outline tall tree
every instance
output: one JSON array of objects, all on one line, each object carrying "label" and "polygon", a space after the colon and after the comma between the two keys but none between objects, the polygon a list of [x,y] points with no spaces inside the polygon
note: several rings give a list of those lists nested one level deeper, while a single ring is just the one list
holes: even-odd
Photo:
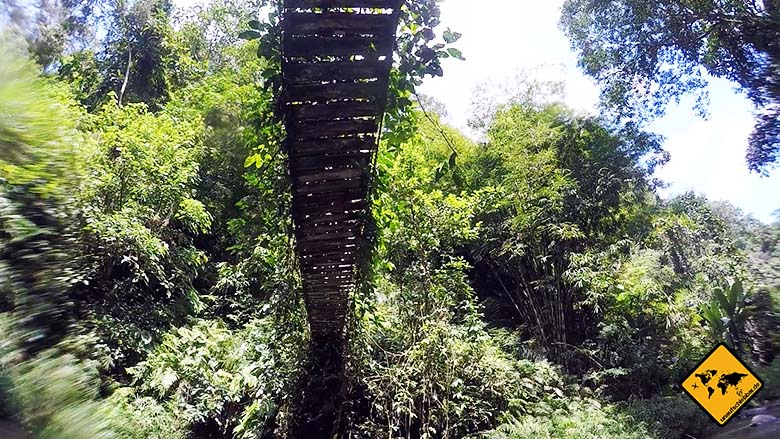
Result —
[{"label": "tall tree", "polygon": [[646,0],[567,0],[564,5],[561,25],[571,40],[573,48],[579,52],[579,61],[582,68],[602,84],[602,99],[605,106],[623,117],[660,116],[669,102],[691,92],[698,94],[697,106],[702,110],[707,98],[704,89],[707,83],[705,73],[734,81],[756,106],[756,124],[749,141],[747,160],[751,170],[766,172],[780,160],[780,43],[780,1],[673,0],[650,1]]},{"label": "tall tree", "polygon": [[173,6],[169,0],[140,0],[135,2],[127,1],[117,1],[110,14],[112,23],[107,36],[106,47],[103,54],[106,74],[104,86],[107,90],[112,90],[117,94],[120,104],[124,102],[144,102],[153,109],[159,109],[168,99],[170,77],[167,73],[175,61],[167,38],[171,30],[169,18]]},{"label": "tall tree", "polygon": [[14,29],[26,39],[31,56],[45,69],[56,68],[65,53],[88,46],[93,43],[95,27],[101,16],[101,7],[100,0],[36,0],[32,1],[0,0],[0,5],[3,12],[0,15],[0,27]]}]

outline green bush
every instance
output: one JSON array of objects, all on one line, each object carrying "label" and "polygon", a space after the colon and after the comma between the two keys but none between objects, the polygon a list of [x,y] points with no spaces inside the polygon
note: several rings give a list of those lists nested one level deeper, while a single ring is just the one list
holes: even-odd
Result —
[{"label": "green bush", "polygon": [[642,423],[660,439],[676,439],[682,437],[700,437],[700,435],[711,422],[709,418],[696,404],[686,397],[680,396],[661,397],[645,400],[632,401],[621,405],[622,410],[633,418],[637,424]]},{"label": "green bush", "polygon": [[421,338],[411,341],[402,339],[403,334],[384,334],[393,338],[374,340],[379,347],[363,373],[368,395],[373,407],[375,423],[384,426],[384,431],[392,430],[400,434],[420,434],[426,437],[461,437],[494,427],[502,412],[509,411],[524,413],[529,412],[534,404],[549,394],[562,396],[564,384],[558,370],[546,361],[538,362],[513,358],[480,326],[456,325],[440,321],[425,322],[420,331]]},{"label": "green bush", "polygon": [[756,369],[756,373],[761,377],[764,383],[764,388],[759,392],[757,397],[762,400],[769,400],[771,401],[780,400],[780,359],[775,359],[770,365]]},{"label": "green bush", "polygon": [[291,382],[296,363],[289,357],[300,344],[290,341],[287,334],[277,333],[273,320],[267,318],[253,321],[241,329],[233,330],[216,320],[198,321],[191,326],[178,328],[165,335],[161,343],[146,360],[130,370],[136,378],[136,388],[165,402],[188,424],[207,424],[215,420],[223,434],[252,439],[274,421]]},{"label": "green bush", "polygon": [[31,431],[36,439],[104,439],[114,438],[111,428],[111,418],[107,406],[96,400],[97,392],[96,374],[88,370],[75,358],[54,350],[42,352],[38,357],[13,365],[5,364],[6,388],[4,392],[7,396],[12,414],[17,419]]},{"label": "green bush", "polygon": [[118,438],[125,439],[185,439],[189,437],[189,426],[182,418],[174,408],[167,407],[150,397],[138,397],[132,388],[124,388],[117,391],[106,401],[112,408],[111,418],[113,430]]},{"label": "green bush", "polygon": [[[150,398],[137,398],[132,389],[121,389],[105,400],[98,399],[99,379],[95,369],[60,349],[50,349],[33,358],[21,361],[20,351],[16,350],[13,341],[6,337],[0,337],[0,415],[16,419],[30,431],[35,439],[186,439],[189,428],[175,413]],[[12,320],[0,313],[0,335],[9,334]]]},{"label": "green bush", "polygon": [[654,437],[653,433],[643,424],[637,424],[627,415],[621,412],[615,405],[604,405],[593,399],[574,399],[569,401],[563,406],[545,414],[518,416],[508,415],[505,422],[494,430],[473,438],[478,439],[646,439]]}]

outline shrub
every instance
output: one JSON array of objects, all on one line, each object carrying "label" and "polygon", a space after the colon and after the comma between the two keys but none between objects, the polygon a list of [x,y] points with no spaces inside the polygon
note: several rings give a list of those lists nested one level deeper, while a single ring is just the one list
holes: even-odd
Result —
[{"label": "shrub", "polygon": [[267,318],[253,321],[240,330],[231,330],[218,320],[198,321],[191,326],[178,328],[165,335],[161,343],[144,362],[131,369],[140,391],[166,401],[184,422],[196,425],[216,423],[222,434],[235,434],[239,437],[254,437],[269,427],[275,419],[293,375],[295,362],[286,355],[293,351],[289,346],[299,346],[288,340],[288,335],[277,333],[273,320]]},{"label": "shrub", "polygon": [[668,439],[674,439],[682,437],[698,437],[710,423],[709,419],[700,408],[687,398],[682,396],[661,397],[645,400],[636,400],[620,405],[624,412],[634,418],[638,423],[642,423],[659,438]]},{"label": "shrub", "polygon": [[373,404],[375,422],[401,434],[419,434],[423,437],[462,437],[494,426],[503,411],[528,412],[533,404],[548,394],[562,394],[563,382],[556,369],[548,363],[515,359],[501,348],[482,327],[452,324],[440,321],[431,321],[424,324],[420,332],[423,336],[406,347],[408,341],[400,340],[401,334],[395,334],[395,339],[388,338],[378,341],[380,347],[369,364],[365,379],[369,398]]},{"label": "shrub", "polygon": [[37,357],[15,365],[4,364],[5,383],[8,387],[2,391],[7,395],[11,413],[31,431],[36,439],[107,439],[114,438],[111,428],[110,415],[105,405],[95,399],[97,395],[96,375],[72,356],[62,354],[54,349],[42,353]]},{"label": "shrub", "polygon": [[762,379],[764,383],[764,388],[759,392],[758,397],[763,400],[768,400],[772,401],[780,399],[780,359],[775,359],[770,365],[763,367],[757,368],[756,372]]},{"label": "shrub", "polygon": [[189,435],[189,425],[172,409],[161,404],[152,397],[138,397],[133,389],[123,388],[116,391],[107,401],[112,410],[111,416],[112,424],[115,434],[122,439],[186,439]]},{"label": "shrub", "polygon": [[628,415],[621,413],[614,405],[604,405],[593,399],[573,399],[563,406],[545,414],[518,416],[508,415],[505,422],[493,431],[474,437],[480,439],[645,439],[654,437],[650,430],[643,424],[636,424]]}]

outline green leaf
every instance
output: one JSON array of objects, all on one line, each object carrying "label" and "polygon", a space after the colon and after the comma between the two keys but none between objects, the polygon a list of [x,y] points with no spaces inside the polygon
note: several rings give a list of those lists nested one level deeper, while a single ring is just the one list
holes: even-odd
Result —
[{"label": "green leaf", "polygon": [[252,40],[260,38],[261,34],[259,32],[252,30],[245,30],[239,34],[239,38],[247,40]]},{"label": "green leaf", "polygon": [[167,368],[163,373],[160,379],[160,384],[162,388],[166,391],[170,389],[178,380],[178,376],[174,370]]},{"label": "green leaf", "polygon": [[248,24],[250,28],[257,30],[262,30],[262,24],[257,20],[250,20]]},{"label": "green leaf", "polygon": [[739,305],[744,301],[744,288],[743,284],[741,280],[737,279],[731,287],[735,309]]},{"label": "green leaf", "polygon": [[449,54],[449,55],[460,60],[466,61],[465,60],[465,58],[460,50],[455,48],[450,48],[446,50]]},{"label": "green leaf", "polygon": [[441,66],[438,62],[434,62],[426,68],[427,73],[433,76],[443,76],[443,71]]},{"label": "green leaf", "polygon": [[461,33],[454,32],[452,31],[448,28],[443,34],[443,38],[447,43],[451,44],[457,41],[462,37]]},{"label": "green leaf", "polygon": [[444,169],[445,163],[441,163],[435,170],[434,177],[434,182],[438,182],[442,177],[444,173]]},{"label": "green leaf", "polygon": [[262,156],[259,154],[254,154],[246,158],[244,165],[245,168],[252,167],[250,166],[254,165],[258,168],[262,167],[263,160]]}]

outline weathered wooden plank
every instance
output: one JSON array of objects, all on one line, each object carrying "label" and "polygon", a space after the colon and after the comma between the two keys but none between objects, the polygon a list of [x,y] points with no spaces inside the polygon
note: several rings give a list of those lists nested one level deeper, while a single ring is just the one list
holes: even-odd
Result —
[{"label": "weathered wooden plank", "polygon": [[288,102],[319,102],[324,103],[330,100],[362,100],[377,101],[385,95],[386,91],[386,87],[383,81],[374,81],[372,82],[348,82],[327,84],[290,85],[286,90]]},{"label": "weathered wooden plank", "polygon": [[291,133],[289,135],[298,140],[340,137],[357,134],[370,134],[378,132],[378,122],[374,119],[345,119],[343,120],[332,120],[313,122],[305,122],[289,124],[288,129]]},{"label": "weathered wooden plank", "polygon": [[[344,253],[344,250],[333,250],[328,253],[319,253],[314,256],[307,256],[301,261],[307,265],[302,266],[304,273],[322,273],[326,271],[315,268],[322,265],[332,265],[336,263],[340,263],[345,261],[354,260],[355,256],[355,252],[350,252]],[[353,266],[348,268],[341,268],[330,270],[332,272],[352,272]]]},{"label": "weathered wooden plank", "polygon": [[354,255],[354,252],[346,252],[342,250],[334,251],[329,252],[319,253],[315,255],[306,256],[302,258],[302,263],[314,262],[318,259],[315,258],[344,258],[347,256]]},{"label": "weathered wooden plank", "polygon": [[[321,194],[294,198],[293,203],[293,210],[301,209],[298,213],[322,212],[326,211],[335,212],[343,212],[367,207],[365,201],[366,195],[366,191],[361,188],[358,190],[334,191],[333,193]],[[298,185],[293,183],[295,189]]]},{"label": "weathered wooden plank", "polygon": [[358,155],[336,154],[301,157],[291,158],[291,168],[294,173],[318,169],[333,168],[345,168],[349,167],[358,168],[368,168],[371,164],[372,159],[371,154],[366,153]]},{"label": "weathered wooden plank", "polygon": [[[347,233],[351,234],[343,237],[347,238],[352,237],[357,237],[361,231],[362,225],[337,225],[335,226],[329,226],[299,230],[298,236],[299,238],[306,237],[313,237],[317,236],[322,237],[328,235]],[[318,239],[311,239],[312,242]]]},{"label": "weathered wooden plank", "polygon": [[309,266],[307,273],[315,274],[317,273],[321,274],[328,273],[339,273],[343,271],[348,266],[350,270],[354,270],[354,260],[349,262],[341,263],[343,266],[332,264],[320,266]]},{"label": "weathered wooden plank", "polygon": [[294,216],[295,224],[298,229],[306,229],[315,225],[328,224],[335,222],[347,224],[354,223],[362,223],[368,210],[364,209],[322,209],[321,211],[317,209],[311,209],[309,214],[301,214]]},{"label": "weathered wooden plank", "polygon": [[325,270],[321,270],[313,266],[311,267],[302,267],[302,272],[305,279],[315,280],[319,279],[315,276],[324,277],[328,277],[349,276],[354,278],[354,265],[350,264],[350,269],[336,268],[332,268]]},{"label": "weathered wooden plank", "polygon": [[[344,313],[346,310],[346,303],[342,303],[342,300],[332,300],[337,298],[346,299],[346,292],[337,294],[334,290],[338,288],[330,287],[324,287],[320,288],[312,288],[312,298],[320,298],[322,303],[328,306],[320,307],[315,311],[317,315],[322,316],[326,313]],[[311,285],[315,287],[317,285]]]},{"label": "weathered wooden plank", "polygon": [[354,233],[359,233],[363,225],[361,222],[352,222],[350,223],[342,223],[319,225],[316,227],[307,227],[298,229],[299,235],[303,236],[308,235],[312,235],[318,233],[327,232],[344,231],[351,230],[356,232]]},{"label": "weathered wooden plank", "polygon": [[335,287],[348,291],[355,288],[356,284],[354,282],[346,284],[336,282],[328,281],[318,281],[317,283],[313,283],[312,286],[318,289],[332,288]]},{"label": "weathered wooden plank", "polygon": [[341,313],[338,317],[329,318],[323,321],[317,321],[314,317],[310,321],[310,326],[312,334],[317,337],[318,340],[337,340],[339,336],[343,333],[345,313]]},{"label": "weathered wooden plank", "polygon": [[355,280],[354,266],[352,269],[339,271],[320,273],[322,272],[317,272],[307,273],[304,275],[308,281],[313,281],[320,280],[337,281],[343,283],[353,283]]},{"label": "weathered wooden plank", "polygon": [[[285,39],[283,44],[284,58],[288,60],[296,58],[313,59],[320,59],[332,57],[342,58],[356,56],[362,57],[366,60],[380,63],[380,57],[389,58],[394,42],[385,36],[357,37],[329,36],[299,36]],[[366,78],[378,78],[378,73],[370,76],[358,76],[351,79]],[[331,76],[328,80],[346,80],[351,78],[343,78]],[[291,81],[295,83],[299,81]]]},{"label": "weathered wooden plank", "polygon": [[[296,194],[310,194],[310,197],[305,201],[293,202],[293,211],[296,216],[295,219],[302,219],[306,215],[331,213],[335,214],[350,213],[368,208],[367,197],[359,198],[355,198],[351,195],[343,195],[337,188],[330,192],[307,192],[315,183],[300,187],[300,193],[297,188],[298,184],[294,182],[293,186],[294,198]],[[365,193],[366,191],[364,186],[356,187],[358,185],[350,184],[351,187],[342,188],[350,193],[360,190]],[[338,182],[328,182],[328,184],[334,184]],[[317,200],[320,196],[324,200]]]},{"label": "weathered wooden plank", "polygon": [[[352,273],[354,267],[350,267],[349,269],[335,269],[328,271],[323,271],[317,268],[319,266],[308,263],[310,264],[301,267],[302,272],[304,275],[325,274],[339,275]],[[343,258],[345,262],[351,259]],[[339,261],[334,262],[341,262],[341,258]]]},{"label": "weathered wooden plank", "polygon": [[346,271],[330,273],[316,273],[305,274],[307,280],[311,281],[318,280],[337,280],[345,283],[349,283],[354,282],[355,276],[354,270],[350,270]]},{"label": "weathered wooden plank", "polygon": [[[342,280],[342,283],[350,283],[354,282],[354,275],[353,277],[352,275],[353,279],[346,279]],[[312,282],[319,281],[323,280],[325,278],[323,277],[324,278],[311,279]],[[307,276],[306,279],[309,279]],[[354,264],[353,267],[354,269]]]},{"label": "weathered wooden plank", "polygon": [[345,317],[346,315],[346,307],[337,309],[328,314],[326,314],[321,317],[317,317],[318,314],[312,314],[312,308],[316,308],[314,307],[309,308],[311,317],[309,322],[312,334],[319,339],[331,339],[336,340],[343,331]]},{"label": "weathered wooden plank", "polygon": [[[341,291],[336,288],[330,287],[328,288],[323,288],[317,289],[312,291],[311,297],[318,299],[322,302],[334,305],[338,304],[340,307],[341,303],[333,300],[335,298],[344,297],[348,296],[346,291]],[[338,306],[334,306],[333,308],[338,308]]]},{"label": "weathered wooden plank", "polygon": [[308,183],[323,182],[340,181],[346,179],[354,179],[359,178],[367,172],[361,169],[347,168],[340,168],[342,169],[322,170],[312,170],[304,172],[300,172],[296,173],[294,179],[300,183]]},{"label": "weathered wooden plank", "polygon": [[287,119],[293,123],[301,121],[324,120],[342,118],[373,117],[379,117],[381,107],[377,101],[346,101],[318,104],[307,104],[291,105],[286,108]]},{"label": "weathered wooden plank", "polygon": [[[341,275],[339,274],[351,273],[354,269],[355,258],[348,259],[324,261],[319,264],[311,264],[300,267],[306,275],[324,274]],[[345,266],[340,266],[337,264],[342,264]]]},{"label": "weathered wooden plank", "polygon": [[343,229],[339,230],[333,230],[323,231],[319,233],[312,231],[310,233],[300,234],[297,237],[301,245],[309,245],[309,243],[324,241],[332,241],[336,240],[347,241],[356,239],[361,232],[359,228],[355,228],[348,230]]},{"label": "weathered wooden plank", "polygon": [[312,278],[307,278],[308,282],[321,288],[330,287],[339,287],[343,289],[348,288],[354,287],[356,283],[355,282],[354,276],[343,277],[345,278],[322,276],[324,277]]},{"label": "weathered wooden plank", "polygon": [[346,317],[345,307],[343,311],[337,311],[341,314],[335,314],[335,310],[333,316],[335,317],[326,319],[322,318],[319,321],[315,318],[310,319],[310,326],[312,335],[317,337],[320,340],[337,340],[339,336],[343,333],[344,323],[343,323]]},{"label": "weathered wooden plank", "polygon": [[350,242],[342,241],[340,242],[318,242],[315,244],[310,243],[310,244],[304,246],[299,244],[299,253],[306,256],[311,255],[315,255],[321,252],[331,250],[335,251],[340,249],[345,251],[350,250],[354,250],[358,245],[354,242]]},{"label": "weathered wooden plank", "polygon": [[329,281],[334,284],[336,280],[344,284],[351,284],[355,282],[355,275],[354,270],[347,272],[343,273],[339,272],[315,274],[313,273],[305,275],[304,278],[308,281],[313,283],[320,281]]},{"label": "weathered wooden plank", "polygon": [[[357,249],[353,247],[347,247],[347,242],[355,242],[344,239],[338,242],[330,242],[338,245],[329,245],[330,243],[321,242],[313,243],[299,243],[301,247],[300,249],[305,259],[305,261],[309,267],[321,265],[323,263],[337,261],[354,255]],[[321,256],[325,254],[330,256]]]},{"label": "weathered wooden plank", "polygon": [[[355,268],[351,266],[348,268],[335,268],[325,269],[319,268],[324,265],[309,264],[301,267],[304,276],[315,275],[330,275],[335,276],[352,274]],[[326,264],[331,265],[335,263],[345,262],[350,261],[354,261],[354,259],[341,258],[343,259],[327,261]]]},{"label": "weathered wooden plank", "polygon": [[332,12],[322,13],[297,12],[284,13],[286,35],[310,35],[315,34],[320,35],[357,34],[392,35],[395,31],[396,24],[395,17],[391,14],[365,14]]},{"label": "weathered wooden plank", "polygon": [[311,235],[334,232],[357,232],[360,225],[350,224],[335,224],[337,225],[319,226],[316,227],[312,226],[298,229],[299,236],[304,236]]},{"label": "weathered wooden plank", "polygon": [[302,243],[298,243],[299,251],[303,256],[315,256],[318,254],[330,251],[334,252],[341,251],[354,251],[357,243],[344,241],[338,241],[336,242],[319,242],[315,244],[311,244],[303,245]]},{"label": "weathered wooden plank", "polygon": [[363,179],[357,178],[356,179],[309,183],[304,185],[299,185],[295,190],[296,193],[319,194],[334,192],[344,190],[357,189],[363,187],[364,183]]},{"label": "weathered wooden plank", "polygon": [[[318,338],[327,337],[335,337],[343,331],[344,323],[346,316],[347,307],[339,303],[330,304],[330,302],[322,302],[318,302],[316,314],[312,314],[312,318],[310,320],[311,330]],[[346,302],[346,296],[336,302]],[[315,286],[312,286],[311,289],[319,289]]]},{"label": "weathered wooden plank", "polygon": [[370,136],[354,137],[332,138],[327,139],[291,140],[289,146],[291,152],[291,156],[295,158],[305,156],[319,156],[325,154],[335,154],[339,153],[346,154],[360,154],[373,152],[377,148],[376,137],[372,135]]},{"label": "weathered wooden plank", "polygon": [[307,216],[316,216],[314,215],[324,216],[328,214],[335,215],[340,215],[359,214],[365,211],[368,207],[366,200],[362,199],[356,202],[354,201],[324,202],[322,204],[312,201],[305,204],[298,204],[294,209],[296,224],[304,224],[297,221],[305,221]]},{"label": "weathered wooden plank", "polygon": [[313,269],[304,273],[304,275],[308,280],[325,279],[340,279],[346,282],[353,281],[355,276],[354,275],[354,266],[352,266],[348,269],[342,269],[327,271],[314,271]]},{"label": "weathered wooden plank", "polygon": [[[301,231],[309,230],[313,227],[326,227],[338,224],[347,225],[363,225],[367,212],[366,210],[357,210],[359,211],[338,212],[334,212],[329,215],[320,214],[307,218],[303,216],[295,218],[296,232],[300,230]],[[334,220],[330,220],[329,218],[334,218]]]},{"label": "weathered wooden plank", "polygon": [[[346,296],[334,296],[341,300],[331,301],[329,297],[334,295],[333,291],[334,287],[322,288],[316,288],[316,286],[312,286],[311,291],[322,291],[324,295],[312,294],[312,298],[323,298],[317,302],[319,306],[309,308],[311,317],[310,322],[312,325],[312,331],[314,331],[315,325],[322,325],[325,318],[330,315],[345,316],[347,308],[346,305]],[[333,331],[334,322],[330,322],[329,330]],[[338,327],[343,328],[343,323],[340,323]],[[317,334],[319,337],[323,334]]]},{"label": "weathered wooden plank", "polygon": [[284,8],[295,9],[326,8],[371,8],[394,9],[400,7],[401,0],[284,0]]},{"label": "weathered wooden plank", "polygon": [[[343,269],[352,269],[352,263],[355,257],[354,252],[352,256],[335,257],[319,260],[307,260],[307,272],[312,272],[316,271],[320,272],[333,271],[337,271]],[[308,247],[316,248],[317,247],[322,247],[327,250],[327,247],[332,247],[331,245],[337,241],[317,241],[312,243],[304,244]],[[335,252],[336,248],[330,249]]]},{"label": "weathered wooden plank", "polygon": [[334,296],[335,298],[346,297],[346,291],[343,295],[340,289],[330,287],[332,288],[325,288],[313,290],[311,294],[312,297],[321,297],[324,302],[332,303],[337,301],[333,300]]},{"label": "weathered wooden plank", "polygon": [[346,61],[334,62],[298,63],[287,62],[283,68],[285,80],[292,84],[314,83],[336,81],[350,81],[360,79],[369,79],[387,76],[390,68],[390,61],[374,61],[362,60],[351,62]]},{"label": "weathered wooden plank", "polygon": [[360,223],[365,213],[364,209],[345,213],[335,213],[329,212],[325,214],[313,215],[296,220],[296,225],[303,227],[311,225],[329,225],[335,223],[342,223],[347,224],[356,223]]},{"label": "weathered wooden plank", "polygon": [[334,278],[346,276],[353,280],[355,276],[354,267],[353,265],[350,269],[332,269],[328,271],[321,271],[312,269],[303,273],[305,279],[314,281],[320,279],[328,277],[329,278]]},{"label": "weathered wooden plank", "polygon": [[327,306],[319,308],[315,311],[320,316],[327,312],[336,313],[343,313],[346,308],[341,302],[341,300],[333,300],[336,299],[342,299],[346,298],[346,291],[343,293],[338,293],[335,291],[339,288],[329,287],[325,287],[321,288],[315,288],[311,290],[312,292],[311,297],[320,299],[322,303],[326,304]]},{"label": "weathered wooden plank", "polygon": [[317,280],[316,283],[312,283],[319,288],[338,287],[342,290],[355,287],[355,282],[347,282],[337,281],[326,279],[328,280]]}]

